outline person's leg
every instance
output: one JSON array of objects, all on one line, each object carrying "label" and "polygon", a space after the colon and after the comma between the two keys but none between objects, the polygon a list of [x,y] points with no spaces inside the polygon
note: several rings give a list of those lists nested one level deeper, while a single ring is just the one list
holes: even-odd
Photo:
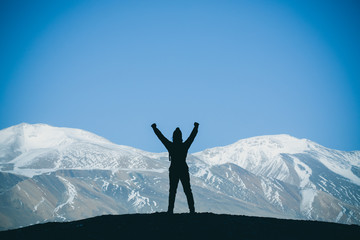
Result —
[{"label": "person's leg", "polygon": [[174,206],[176,194],[178,184],[179,180],[179,175],[175,172],[169,171],[169,179],[170,183],[168,184],[170,185],[169,192],[169,198],[168,213],[173,213]]},{"label": "person's leg", "polygon": [[189,173],[190,172],[186,171],[181,174],[180,179],[182,183],[185,194],[187,198],[188,205],[189,207],[190,213],[195,213],[194,201],[192,192],[190,184],[190,178]]}]

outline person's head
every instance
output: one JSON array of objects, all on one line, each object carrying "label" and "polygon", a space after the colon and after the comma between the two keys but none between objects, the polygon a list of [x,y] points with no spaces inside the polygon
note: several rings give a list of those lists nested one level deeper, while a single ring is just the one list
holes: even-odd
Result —
[{"label": "person's head", "polygon": [[173,142],[176,143],[182,143],[183,141],[182,137],[182,133],[180,129],[181,128],[176,128],[174,132],[173,133]]}]

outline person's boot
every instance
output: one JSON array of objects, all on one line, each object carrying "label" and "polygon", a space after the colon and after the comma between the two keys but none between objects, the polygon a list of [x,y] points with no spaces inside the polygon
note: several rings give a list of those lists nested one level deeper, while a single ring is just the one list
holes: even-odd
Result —
[{"label": "person's boot", "polygon": [[168,209],[167,214],[173,214],[173,207],[169,206]]},{"label": "person's boot", "polygon": [[169,202],[168,209],[167,213],[169,214],[173,214],[174,205],[175,201],[175,197],[174,194],[170,194],[169,197]]}]

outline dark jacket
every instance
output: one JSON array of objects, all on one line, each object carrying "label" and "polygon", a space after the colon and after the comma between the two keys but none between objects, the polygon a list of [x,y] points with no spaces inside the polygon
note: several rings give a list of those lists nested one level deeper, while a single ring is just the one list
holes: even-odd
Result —
[{"label": "dark jacket", "polygon": [[186,157],[189,149],[197,134],[198,130],[198,126],[194,126],[193,130],[188,138],[185,142],[178,143],[174,143],[170,141],[162,134],[158,128],[154,127],[153,128],[154,131],[157,136],[164,145],[168,151],[169,153],[169,159],[171,162],[170,170],[188,170],[188,167],[186,163]]}]

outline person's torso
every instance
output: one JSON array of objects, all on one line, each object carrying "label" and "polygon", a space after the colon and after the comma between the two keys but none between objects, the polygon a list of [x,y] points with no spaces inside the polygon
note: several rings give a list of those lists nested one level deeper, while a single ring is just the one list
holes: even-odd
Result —
[{"label": "person's torso", "polygon": [[183,143],[179,144],[174,144],[174,142],[171,146],[171,147],[169,150],[169,156],[171,161],[171,165],[170,168],[181,168],[186,167],[187,169],[186,159],[188,151],[188,148]]}]

